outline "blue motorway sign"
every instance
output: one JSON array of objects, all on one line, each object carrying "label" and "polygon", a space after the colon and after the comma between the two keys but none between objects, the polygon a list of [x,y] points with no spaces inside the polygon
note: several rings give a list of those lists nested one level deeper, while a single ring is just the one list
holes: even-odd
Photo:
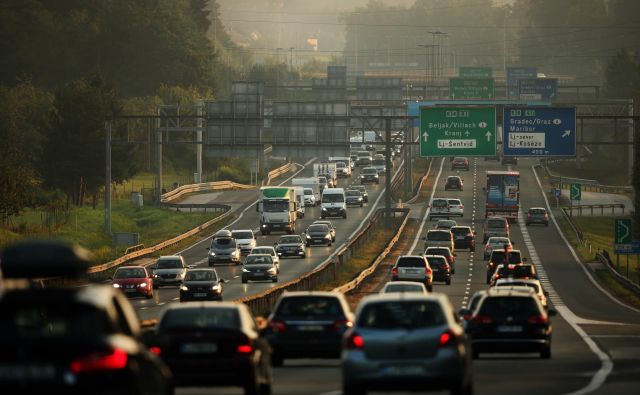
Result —
[{"label": "blue motorway sign", "polygon": [[535,157],[560,156],[576,156],[576,109],[567,107],[513,107],[505,106],[503,110],[503,156]]},{"label": "blue motorway sign", "polygon": [[638,241],[633,241],[632,243],[622,244],[614,244],[614,252],[615,254],[626,255],[640,255],[640,242]]},{"label": "blue motorway sign", "polygon": [[518,79],[528,79],[537,78],[537,67],[507,67],[507,93],[508,97],[518,97]]},{"label": "blue motorway sign", "polygon": [[538,100],[551,101],[557,99],[558,80],[554,78],[527,78],[527,79],[518,79],[518,95],[521,100]]}]

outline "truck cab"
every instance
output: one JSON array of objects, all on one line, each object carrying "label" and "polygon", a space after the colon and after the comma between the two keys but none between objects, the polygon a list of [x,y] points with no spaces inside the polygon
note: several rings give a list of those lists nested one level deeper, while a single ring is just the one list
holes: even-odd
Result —
[{"label": "truck cab", "polygon": [[347,218],[347,212],[344,188],[327,188],[322,192],[321,209],[321,218],[338,217]]},{"label": "truck cab", "polygon": [[256,206],[256,210],[259,214],[260,226],[260,230],[263,235],[269,235],[271,231],[283,231],[289,234],[293,234],[296,230],[296,224],[298,216],[298,206],[296,194],[296,190],[292,187],[262,187],[259,191],[259,200]]}]

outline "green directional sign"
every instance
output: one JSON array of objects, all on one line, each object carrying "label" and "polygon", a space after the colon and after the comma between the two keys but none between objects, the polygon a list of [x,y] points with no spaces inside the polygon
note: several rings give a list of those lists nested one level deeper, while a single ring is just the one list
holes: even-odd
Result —
[{"label": "green directional sign", "polygon": [[478,78],[493,78],[492,71],[492,67],[459,67],[459,77]]},{"label": "green directional sign", "polygon": [[575,184],[570,184],[570,200],[580,201],[581,199],[581,184],[573,183]]},{"label": "green directional sign", "polygon": [[422,107],[420,114],[420,154],[423,158],[427,156],[436,157],[459,156],[496,156],[496,107]]},{"label": "green directional sign", "polygon": [[455,100],[478,99],[492,99],[494,96],[494,82],[492,78],[462,78],[454,77],[449,79],[449,95],[450,99]]},{"label": "green directional sign", "polygon": [[615,219],[615,244],[628,244],[632,243],[632,219]]}]

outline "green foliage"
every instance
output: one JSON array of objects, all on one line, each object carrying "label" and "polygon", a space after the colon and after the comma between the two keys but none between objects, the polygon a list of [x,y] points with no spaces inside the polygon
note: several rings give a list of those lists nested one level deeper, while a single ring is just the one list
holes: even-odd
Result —
[{"label": "green foliage", "polygon": [[631,98],[640,99],[640,64],[638,60],[634,58],[630,52],[625,50],[620,50],[615,57],[610,60],[605,73],[605,96],[612,99],[627,98]]}]

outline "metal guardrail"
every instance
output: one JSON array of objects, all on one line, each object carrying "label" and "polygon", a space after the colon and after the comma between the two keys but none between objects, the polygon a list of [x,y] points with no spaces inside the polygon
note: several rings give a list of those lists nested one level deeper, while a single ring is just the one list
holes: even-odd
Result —
[{"label": "metal guardrail", "polygon": [[596,259],[603,264],[616,280],[617,281],[628,289],[635,293],[638,296],[640,296],[640,274],[638,277],[639,284],[636,284],[629,279],[618,272],[614,266],[610,256],[606,250],[596,252]]},{"label": "metal guardrail", "polygon": [[568,211],[568,216],[573,218],[573,212],[574,210],[578,211],[578,215],[581,216],[583,215],[583,210],[589,210],[592,217],[594,214],[594,209],[600,209],[602,215],[604,215],[604,209],[611,209],[611,215],[614,216],[616,208],[622,208],[622,216],[624,213],[625,205],[620,203],[617,204],[604,204],[582,205],[563,206],[562,209],[565,213]]},{"label": "metal guardrail", "polygon": [[132,246],[128,247],[125,251],[125,255],[129,254],[130,253],[144,249],[144,244],[139,244]]},{"label": "metal guardrail", "polygon": [[296,165],[292,163],[288,163],[280,167],[269,172],[267,176],[267,180],[265,185],[270,185],[272,179],[277,177],[281,175],[292,171],[296,169]]},{"label": "metal guardrail", "polygon": [[629,186],[623,186],[605,185],[596,180],[568,177],[553,175],[550,171],[547,166],[543,166],[550,182],[553,186],[562,189],[563,187],[570,188],[570,184],[581,184],[583,190],[592,192],[609,193],[615,194],[618,193],[633,193],[633,187]]},{"label": "metal guardrail", "polygon": [[577,237],[580,242],[583,242],[583,233],[579,226],[574,222],[572,218],[567,212],[564,207],[561,210],[565,218],[572,228]]},{"label": "metal guardrail", "polygon": [[184,185],[162,195],[161,198],[161,203],[169,203],[191,193],[216,190],[235,189],[254,189],[254,186],[241,184],[230,181],[217,181],[214,182]]},{"label": "metal guardrail", "polygon": [[185,204],[181,203],[161,203],[160,206],[162,208],[172,209],[176,209],[177,212],[188,208],[191,213],[195,209],[203,210],[206,213],[208,209],[214,213],[219,212],[225,212],[230,210],[230,206],[224,204],[208,203],[189,203]]}]

